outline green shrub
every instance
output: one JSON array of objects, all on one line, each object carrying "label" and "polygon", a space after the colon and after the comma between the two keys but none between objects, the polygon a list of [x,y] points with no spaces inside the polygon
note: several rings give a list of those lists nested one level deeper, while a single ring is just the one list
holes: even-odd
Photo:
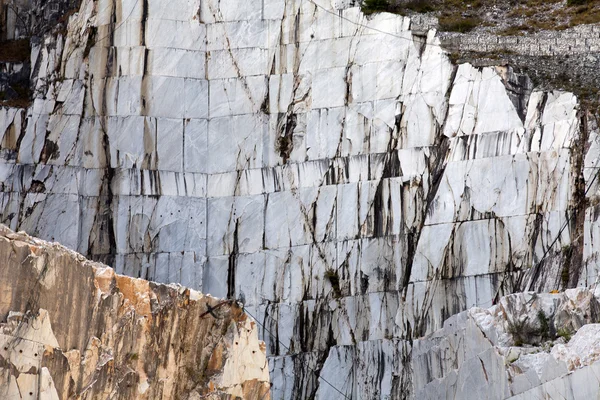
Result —
[{"label": "green shrub", "polygon": [[551,330],[551,323],[544,311],[540,310],[537,314],[537,318],[539,327],[529,323],[525,320],[516,320],[508,323],[508,327],[507,332],[513,336],[514,346],[520,347],[526,344],[539,344],[540,340],[543,341],[550,339],[553,337]]},{"label": "green shrub", "polygon": [[456,32],[465,33],[471,31],[481,23],[481,19],[477,17],[467,17],[465,18],[461,16],[457,17],[451,16],[440,17],[439,22],[440,30],[448,32]]},{"label": "green shrub", "polygon": [[563,337],[567,343],[568,342],[569,342],[572,336],[572,332],[567,328],[565,327],[561,327],[563,328],[558,329],[557,333],[557,337]]},{"label": "green shrub", "polygon": [[367,14],[371,14],[377,12],[382,12],[387,11],[391,8],[388,0],[366,0],[363,2],[362,9],[363,13]]},{"label": "green shrub", "polygon": [[426,13],[435,11],[435,7],[433,5],[431,1],[425,0],[413,0],[407,2],[402,5],[402,8],[415,12],[420,13]]},{"label": "green shrub", "polygon": [[544,311],[540,310],[537,315],[540,326],[539,331],[539,335],[541,336],[542,340],[545,340],[550,338],[550,330],[549,321]]}]

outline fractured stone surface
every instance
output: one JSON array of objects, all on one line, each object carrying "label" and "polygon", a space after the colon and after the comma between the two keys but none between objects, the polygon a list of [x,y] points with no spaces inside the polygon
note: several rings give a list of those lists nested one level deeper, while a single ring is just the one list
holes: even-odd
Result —
[{"label": "fractured stone surface", "polygon": [[29,399],[52,400],[72,398],[101,399],[200,399],[269,398],[269,378],[264,343],[258,341],[257,325],[233,302],[224,302],[178,285],[164,285],[115,274],[111,268],[87,260],[82,256],[59,245],[32,238],[23,233],[14,233],[2,225],[0,233],[0,317],[6,322],[0,323],[0,398],[5,399]]},{"label": "fractured stone surface", "polygon": [[474,306],[488,307],[505,294],[527,290],[545,291],[594,283],[598,274],[598,206],[586,206],[582,185],[593,205],[598,191],[598,128],[591,115],[584,113],[571,93],[535,91],[530,81],[505,67],[453,66],[434,31],[413,33],[411,19],[383,13],[367,17],[349,0],[178,1],[84,0],[78,13],[70,18],[67,34],[50,35],[31,51],[36,100],[29,110],[1,110],[0,126],[3,130],[0,169],[2,221],[8,225],[63,244],[128,275],[163,282],[177,282],[217,296],[239,299],[266,328],[260,332],[268,347],[274,399],[340,396],[322,377],[351,398],[399,398],[415,395],[410,363],[411,341],[442,328],[445,319]]},{"label": "fractured stone surface", "polygon": [[442,329],[426,337],[413,342],[412,365],[414,379],[415,398],[424,399],[454,398],[467,399],[566,399],[595,398],[600,394],[600,388],[597,383],[600,378],[600,354],[598,350],[598,336],[600,332],[598,291],[595,287],[590,289],[569,289],[563,293],[549,294],[521,293],[502,298],[498,304],[488,309],[474,308],[456,315],[446,321]]}]

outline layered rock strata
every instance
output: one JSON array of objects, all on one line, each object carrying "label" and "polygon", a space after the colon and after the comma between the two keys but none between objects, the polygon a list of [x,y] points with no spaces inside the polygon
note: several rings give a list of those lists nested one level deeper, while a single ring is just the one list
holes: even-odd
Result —
[{"label": "layered rock strata", "polygon": [[2,217],[6,224],[60,243],[116,267],[117,272],[162,282],[178,282],[217,296],[240,300],[260,321],[270,360],[273,399],[406,398],[415,394],[411,357],[413,340],[441,328],[444,320],[473,306],[489,307],[504,295],[525,290],[546,291],[594,283],[598,275],[597,194],[598,131],[595,116],[581,109],[576,97],[570,93],[536,91],[528,78],[506,67],[476,68],[468,64],[453,66],[434,31],[412,31],[411,19],[383,13],[367,17],[349,0],[176,1],[142,0],[84,0],[78,13],[70,17],[67,33],[50,35],[32,51],[32,78],[36,93],[32,108],[0,110],[0,130],[3,134],[0,169]]},{"label": "layered rock strata", "polygon": [[258,341],[256,324],[234,302],[222,301],[176,285],[167,286],[115,274],[111,268],[88,260],[60,245],[45,242],[0,226],[0,398],[53,400],[66,399],[256,399],[269,398],[269,378],[264,343]]}]

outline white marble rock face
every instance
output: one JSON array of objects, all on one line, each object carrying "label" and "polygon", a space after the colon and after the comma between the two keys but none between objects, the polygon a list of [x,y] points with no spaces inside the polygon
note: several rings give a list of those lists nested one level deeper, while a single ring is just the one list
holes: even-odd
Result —
[{"label": "white marble rock face", "polygon": [[414,397],[422,399],[452,398],[469,399],[548,399],[561,398],[566,399],[595,398],[600,394],[597,382],[600,371],[598,340],[600,326],[597,322],[599,309],[598,291],[595,285],[590,288],[569,289],[562,293],[540,294],[529,292],[511,295],[501,298],[497,305],[487,309],[476,307],[456,315],[446,321],[442,329],[413,342],[412,359]]},{"label": "white marble rock face", "polygon": [[[272,398],[335,398],[341,394],[317,377],[321,376],[351,399],[391,399],[417,396],[419,379],[411,371],[411,341],[442,328],[446,319],[473,306],[488,307],[504,294],[529,290],[545,291],[595,282],[600,269],[599,216],[594,201],[598,188],[598,127],[582,112],[575,96],[569,93],[532,91],[532,86],[521,87],[525,102],[516,102],[507,85],[518,81],[511,69],[452,64],[433,30],[424,36],[412,32],[410,18],[385,13],[365,16],[352,0],[209,0],[143,1],[83,0],[80,10],[70,18],[67,34],[49,35],[32,50],[34,103],[28,110],[0,108],[0,207],[3,224],[64,245],[115,267],[117,272],[161,282],[177,282],[216,296],[239,298],[260,321],[271,362]],[[574,253],[581,253],[581,270],[567,270],[571,277],[565,282],[565,262]],[[590,186],[591,206],[586,210],[580,188],[581,178]],[[502,368],[488,352],[485,360],[494,368]],[[500,394],[508,388],[498,381]],[[521,111],[514,104],[529,104]]]}]

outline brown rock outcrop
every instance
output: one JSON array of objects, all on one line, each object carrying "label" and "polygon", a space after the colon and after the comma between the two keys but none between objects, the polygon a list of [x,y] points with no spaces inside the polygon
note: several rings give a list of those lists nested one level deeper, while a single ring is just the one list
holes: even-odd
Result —
[{"label": "brown rock outcrop", "polygon": [[90,261],[60,245],[32,238],[23,233],[14,233],[2,225],[0,229],[0,348],[0,399],[14,399],[269,399],[269,373],[263,343],[258,340],[256,326],[236,303],[222,301],[179,286],[159,284],[117,275],[110,267]]}]

